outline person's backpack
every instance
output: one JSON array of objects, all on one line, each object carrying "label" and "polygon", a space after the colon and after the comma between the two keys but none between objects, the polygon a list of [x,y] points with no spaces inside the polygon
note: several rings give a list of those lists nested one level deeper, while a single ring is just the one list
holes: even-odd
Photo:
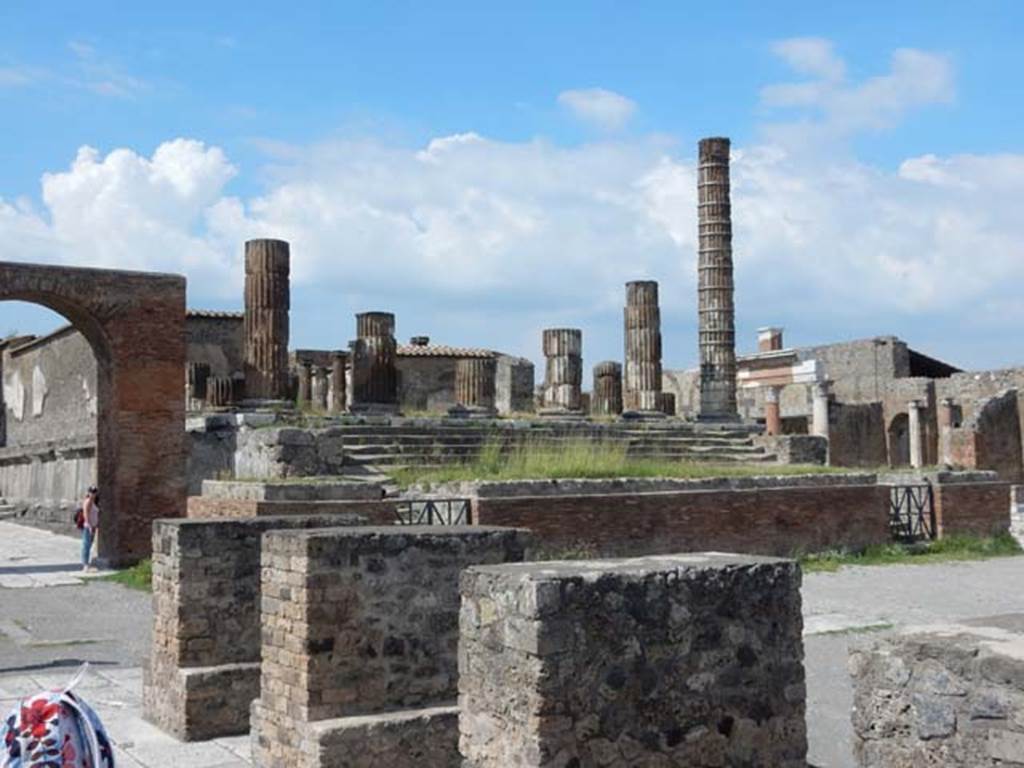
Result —
[{"label": "person's backpack", "polygon": [[84,528],[85,521],[84,508],[80,503],[75,509],[72,516],[72,522],[75,524],[76,528],[80,530]]},{"label": "person's backpack", "polygon": [[62,689],[41,693],[22,701],[0,725],[0,768],[115,768],[114,754],[108,737],[99,718],[89,705],[70,690],[77,684],[87,669],[86,664],[72,682]]}]

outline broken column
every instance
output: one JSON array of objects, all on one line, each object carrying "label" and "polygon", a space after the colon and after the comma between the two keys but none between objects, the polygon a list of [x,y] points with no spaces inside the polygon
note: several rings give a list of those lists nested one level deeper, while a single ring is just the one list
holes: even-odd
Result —
[{"label": "broken column", "polygon": [[477,526],[392,526],[327,530],[318,532],[274,531],[263,536],[261,694],[252,707],[253,756],[256,768],[335,768],[459,766],[457,709],[459,582],[461,572],[470,565],[521,561],[530,541],[528,532]]},{"label": "broken column", "polygon": [[312,390],[314,407],[322,411],[326,411],[328,406],[329,390],[329,376],[330,370],[323,366],[317,365],[313,367],[313,383]]},{"label": "broken column", "polygon": [[909,460],[911,468],[920,468],[925,465],[921,413],[923,406],[919,400],[910,400],[908,405]]},{"label": "broken column", "polygon": [[543,351],[546,358],[546,373],[544,389],[544,408],[540,415],[558,416],[579,414],[581,409],[582,361],[582,331],[578,329],[559,328],[543,330]]},{"label": "broken column", "polygon": [[456,406],[450,411],[450,415],[458,417],[488,417],[496,415],[495,403],[496,381],[496,361],[494,357],[464,358],[456,361],[455,372],[455,388]]},{"label": "broken column", "polygon": [[288,398],[289,384],[288,351],[289,329],[290,287],[289,281],[290,263],[289,245],[285,240],[259,239],[245,242],[245,278],[244,361],[246,398],[254,400],[284,400]]},{"label": "broken column", "polygon": [[297,364],[297,401],[300,407],[309,406],[313,403],[313,366],[311,362],[307,360],[299,360]]},{"label": "broken column", "polygon": [[593,370],[593,393],[591,403],[591,414],[601,416],[616,416],[621,414],[623,409],[623,398],[622,365],[614,361],[604,361],[596,365]]},{"label": "broken column", "polygon": [[462,576],[459,655],[460,743],[466,767],[505,768],[512,766],[770,766],[774,768],[806,768],[805,688],[799,567],[791,560],[710,553],[632,559],[534,563],[469,568]]},{"label": "broken column", "polygon": [[398,413],[397,343],[394,336],[395,328],[395,315],[384,312],[368,312],[356,315],[357,325],[357,339],[351,344],[352,374],[352,398],[351,411],[358,412]]},{"label": "broken column", "polygon": [[331,396],[330,411],[335,414],[345,413],[347,392],[346,379],[346,355],[340,351],[334,351],[331,357],[331,371],[330,392]]},{"label": "broken column", "polygon": [[660,413],[659,396],[662,390],[662,344],[658,295],[658,283],[654,281],[634,281],[627,284],[627,303],[625,309],[625,364],[623,386],[623,405],[626,412],[642,415]]},{"label": "broken column", "polygon": [[778,386],[767,386],[765,390],[764,412],[766,429],[765,430],[766,435],[771,436],[776,436],[781,434],[782,430],[780,402],[782,387]]},{"label": "broken column", "polygon": [[730,140],[726,138],[706,138],[699,142],[698,193],[699,237],[698,279],[699,313],[700,388],[699,418],[711,420],[737,420],[734,293],[729,165]]}]

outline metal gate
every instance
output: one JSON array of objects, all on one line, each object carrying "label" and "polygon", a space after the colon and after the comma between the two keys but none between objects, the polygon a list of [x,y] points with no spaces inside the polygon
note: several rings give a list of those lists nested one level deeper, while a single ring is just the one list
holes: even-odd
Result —
[{"label": "metal gate", "polygon": [[470,499],[424,499],[420,500],[406,499],[397,502],[396,507],[397,522],[401,525],[430,525],[447,526],[470,525]]},{"label": "metal gate", "polygon": [[892,486],[890,492],[890,532],[896,541],[907,542],[934,539],[936,529],[933,490],[931,484],[926,484]]}]

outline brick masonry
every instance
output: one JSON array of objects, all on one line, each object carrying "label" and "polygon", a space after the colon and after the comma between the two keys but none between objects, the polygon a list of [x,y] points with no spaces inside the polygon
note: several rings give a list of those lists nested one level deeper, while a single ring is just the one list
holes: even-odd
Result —
[{"label": "brick masonry", "polygon": [[956,535],[990,536],[1008,532],[1010,528],[1011,498],[1011,487],[1009,483],[996,480],[976,480],[967,482],[947,481],[940,472],[937,482],[933,483],[936,524],[939,537],[946,537]]},{"label": "brick masonry", "polygon": [[261,695],[252,707],[254,760],[257,766],[284,768],[375,764],[366,757],[369,743],[416,740],[392,718],[404,711],[406,726],[430,741],[420,741],[419,748],[434,756],[428,766],[458,766],[457,735],[452,715],[457,693],[459,573],[469,565],[522,561],[530,539],[526,532],[476,527],[409,527],[395,528],[357,528],[320,531],[272,531],[263,538],[262,615],[263,630]]},{"label": "brick masonry", "polygon": [[185,279],[181,276],[5,263],[0,263],[0,299],[26,301],[44,305],[64,315],[88,340],[97,359],[97,473],[105,518],[99,539],[99,556],[117,565],[148,556],[151,544],[151,523],[156,518],[181,516],[185,506],[184,372],[185,368]]},{"label": "brick masonry", "polygon": [[510,766],[695,766],[739,766],[806,767],[805,697],[799,567],[791,561],[717,554],[697,554],[629,560],[540,563],[470,568],[462,577],[460,668],[460,745],[466,768],[506,768]]},{"label": "brick masonry", "polygon": [[649,493],[617,493],[507,498],[476,498],[473,505],[476,524],[523,527],[533,531],[543,554],[556,556],[569,550],[581,550],[607,557],[650,555],[705,550],[781,555],[837,548],[857,549],[888,541],[888,489],[877,485],[872,475],[844,486],[828,484],[737,489]]},{"label": "brick masonry", "polygon": [[229,518],[281,517],[299,515],[341,515],[352,514],[361,516],[368,524],[387,525],[393,524],[397,518],[395,501],[269,501],[254,499],[235,499],[200,496],[188,497],[187,517],[196,520],[213,520]]},{"label": "brick masonry", "polygon": [[958,624],[909,629],[863,645],[851,652],[850,669],[855,689],[853,718],[856,763],[867,768],[916,768],[923,766],[978,768],[1024,765],[1024,615],[1015,614],[972,620]]},{"label": "brick masonry", "polygon": [[263,532],[278,528],[308,528],[359,524],[366,521],[355,514],[299,517],[206,521],[165,520],[154,523],[153,544],[153,625],[151,658],[144,675],[144,717],[184,741],[200,740],[247,732],[248,728],[248,704],[259,695],[259,668],[261,641],[260,542]]}]

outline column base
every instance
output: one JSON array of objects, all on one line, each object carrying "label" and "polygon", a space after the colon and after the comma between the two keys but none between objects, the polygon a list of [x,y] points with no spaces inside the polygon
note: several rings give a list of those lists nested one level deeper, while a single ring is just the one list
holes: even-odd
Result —
[{"label": "column base", "polygon": [[660,421],[669,418],[666,414],[660,411],[650,410],[626,410],[621,415],[622,420],[637,421]]},{"label": "column base", "polygon": [[585,418],[585,413],[581,410],[572,410],[557,408],[545,408],[538,411],[537,415],[542,418],[549,419],[581,420]]},{"label": "column base", "polygon": [[401,410],[399,404],[375,403],[352,403],[349,408],[349,412],[355,415],[367,415],[372,416],[376,415],[387,416],[401,416]]},{"label": "column base", "polygon": [[449,418],[456,419],[487,420],[497,418],[497,410],[494,408],[490,408],[478,406],[472,406],[456,405],[449,409],[447,413]]}]

